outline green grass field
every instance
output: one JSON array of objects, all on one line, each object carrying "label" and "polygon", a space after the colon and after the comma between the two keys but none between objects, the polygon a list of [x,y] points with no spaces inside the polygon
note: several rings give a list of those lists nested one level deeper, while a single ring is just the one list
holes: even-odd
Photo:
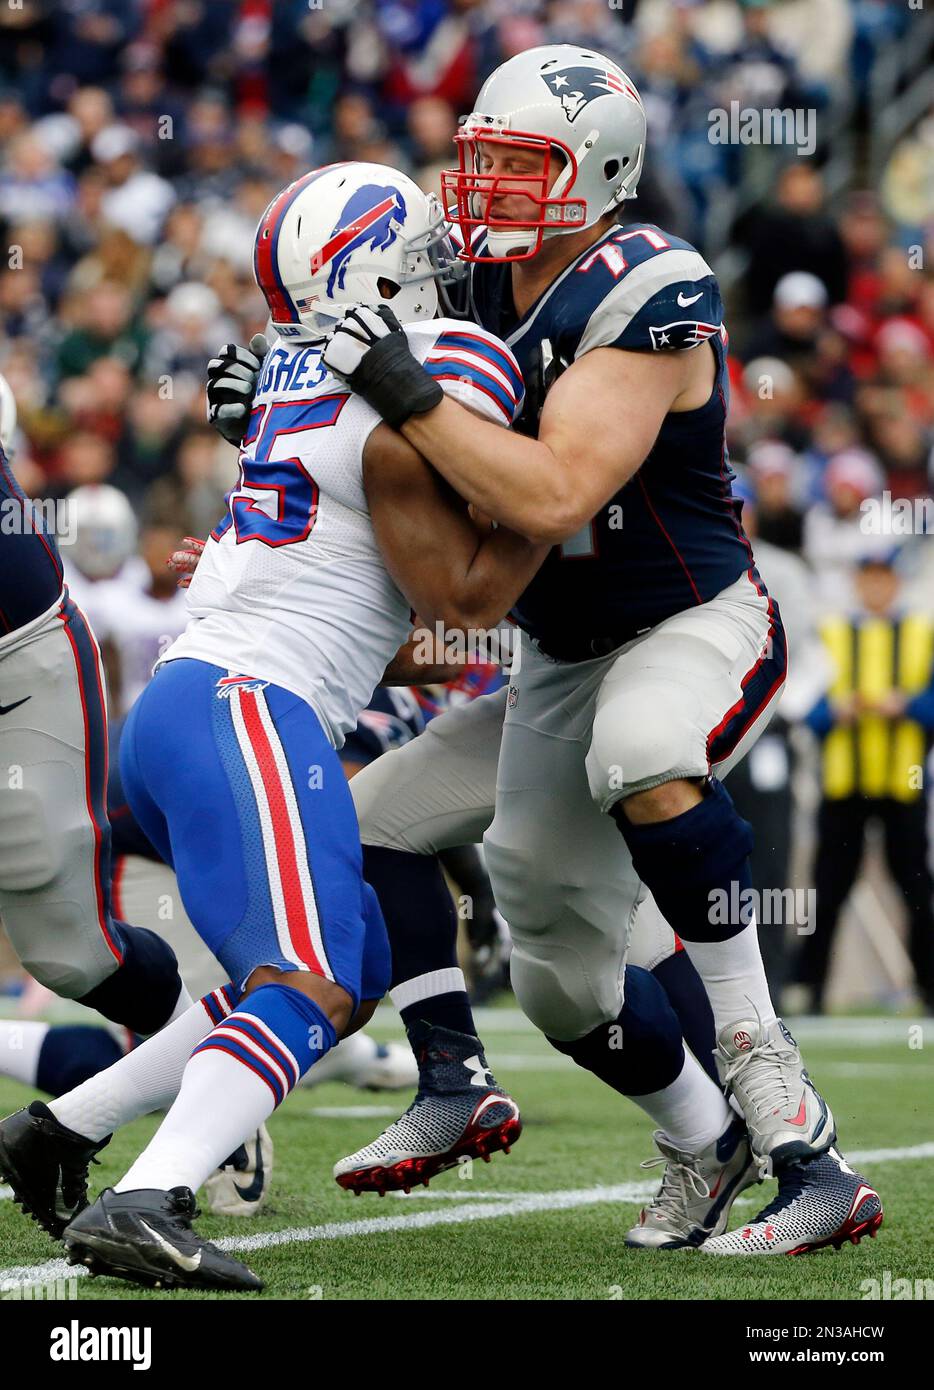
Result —
[{"label": "green grass field", "polygon": [[[641,1204],[639,1188],[654,1187],[659,1171],[639,1172],[639,1161],[653,1154],[647,1119],[640,1112],[554,1052],[511,1009],[486,1013],[483,1026],[492,1067],[522,1105],[526,1131],[512,1154],[445,1175],[410,1197],[354,1197],[339,1190],[330,1177],[331,1162],[373,1137],[408,1097],[358,1092],[334,1083],[295,1093],[269,1124],[276,1148],[274,1185],[268,1207],[252,1222],[202,1217],[198,1228],[212,1239],[228,1238],[234,1250],[253,1240],[260,1246],[244,1255],[265,1281],[267,1299],[689,1299],[768,1300],[861,1299],[863,1279],[934,1279],[934,1213],[930,1199],[934,1169],[934,1027],[904,1019],[840,1020],[828,1031],[803,1027],[800,1037],[811,1072],[836,1112],[842,1151],[849,1157],[870,1151],[858,1167],[878,1188],[885,1202],[886,1221],[876,1241],[801,1258],[721,1260],[694,1252],[649,1253],[626,1250],[622,1241]],[[61,1249],[7,1201],[0,1201],[0,1284],[62,1277]],[[92,1176],[97,1189],[116,1179],[153,1131],[155,1120],[139,1121],[115,1137]],[[205,1295],[147,1292],[117,1280],[80,1278],[76,1285],[79,1299],[183,1299]],[[775,1189],[769,1182],[734,1208],[734,1225],[749,1219]],[[0,1114],[30,1100],[29,1092],[14,1083],[0,1082]],[[380,1037],[400,1036],[394,1014],[382,1010],[372,1031]],[[321,1114],[355,1107],[369,1114]]]}]

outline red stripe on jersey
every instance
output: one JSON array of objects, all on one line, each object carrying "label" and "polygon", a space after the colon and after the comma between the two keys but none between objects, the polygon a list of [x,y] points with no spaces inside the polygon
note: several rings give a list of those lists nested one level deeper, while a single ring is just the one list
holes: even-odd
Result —
[{"label": "red stripe on jersey", "polygon": [[[471,388],[482,392],[493,401],[507,423],[512,425],[512,417],[494,393],[478,382],[470,380]],[[435,380],[440,381],[448,380],[464,382],[463,375],[456,372],[432,374]]]}]

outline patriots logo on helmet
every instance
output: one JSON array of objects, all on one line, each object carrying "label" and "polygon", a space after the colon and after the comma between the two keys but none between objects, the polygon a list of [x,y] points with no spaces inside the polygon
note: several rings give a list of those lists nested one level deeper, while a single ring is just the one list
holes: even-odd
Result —
[{"label": "patriots logo on helmet", "polygon": [[310,262],[311,274],[316,276],[328,262],[331,266],[327,282],[327,293],[333,295],[335,288],[343,289],[348,261],[353,251],[367,244],[373,250],[385,250],[395,241],[405,221],[407,208],[401,192],[393,187],[374,185],[360,187],[349,198],[324,246],[312,254]]},{"label": "patriots logo on helmet", "polygon": [[577,65],[541,74],[543,80],[552,92],[559,97],[568,122],[572,124],[584,107],[597,97],[611,93],[625,95],[641,105],[637,92],[622,73],[609,68],[599,69],[583,65]]},{"label": "patriots logo on helmet", "polygon": [[655,350],[693,348],[721,331],[720,325],[694,321],[678,321],[662,326],[650,326],[652,345]]}]

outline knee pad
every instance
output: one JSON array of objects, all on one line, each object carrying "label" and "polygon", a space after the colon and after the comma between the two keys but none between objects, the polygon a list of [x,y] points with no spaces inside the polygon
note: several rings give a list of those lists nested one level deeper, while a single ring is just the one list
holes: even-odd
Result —
[{"label": "knee pad", "polygon": [[586,757],[586,769],[592,797],[602,811],[606,811],[621,798],[675,779],[706,776],[708,769],[705,742],[700,730],[692,721],[683,689],[651,681],[629,689],[621,688],[599,706],[594,722],[591,744]]},{"label": "knee pad", "polygon": [[[652,892],[663,915],[683,939],[689,941],[719,941],[743,931],[749,918],[733,921],[731,904],[750,883],[748,860],[754,841],[751,825],[738,814],[728,793],[716,779],[709,779],[702,801],[686,812],[668,821],[636,825],[630,823],[622,813],[617,815],[618,824],[631,853],[635,869]],[[722,912],[715,911],[715,894],[723,894],[729,911],[725,922]]]},{"label": "knee pad", "polygon": [[155,1034],[168,1020],[174,1011],[182,986],[174,951],[164,940],[149,930],[114,922],[114,934],[122,951],[123,961],[107,979],[79,998],[79,1002],[96,1010],[108,1019],[144,1036]]},{"label": "knee pad", "polygon": [[625,1000],[617,1019],[600,1025],[585,1036],[571,1042],[563,1042],[548,1034],[548,1041],[557,1049],[622,1093],[631,1096],[651,1094],[670,1085],[680,1073],[684,1063],[684,1052],[680,1024],[662,987],[649,971],[627,966],[625,977]]}]

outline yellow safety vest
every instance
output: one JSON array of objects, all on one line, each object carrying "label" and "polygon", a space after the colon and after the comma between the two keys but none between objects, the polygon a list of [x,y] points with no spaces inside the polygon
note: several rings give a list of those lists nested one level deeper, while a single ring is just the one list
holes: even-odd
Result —
[{"label": "yellow safety vest", "polygon": [[[934,622],[925,614],[910,614],[900,618],[830,618],[820,626],[832,663],[835,677],[828,693],[831,700],[855,693],[871,698],[894,690],[910,697],[922,692],[930,682],[934,652]],[[850,726],[833,728],[823,745],[823,788],[825,797],[836,799],[854,795],[876,798],[890,797],[906,803],[921,796],[923,767],[927,748],[926,732],[918,721],[863,714]]]}]

